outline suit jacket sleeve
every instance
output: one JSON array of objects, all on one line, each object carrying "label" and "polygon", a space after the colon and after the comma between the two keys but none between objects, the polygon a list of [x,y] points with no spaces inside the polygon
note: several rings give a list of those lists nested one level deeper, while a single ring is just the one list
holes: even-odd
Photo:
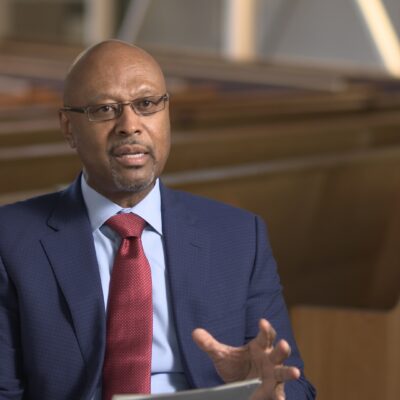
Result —
[{"label": "suit jacket sleeve", "polygon": [[23,393],[23,387],[20,379],[21,375],[21,351],[19,337],[19,332],[18,303],[16,294],[13,286],[9,279],[8,275],[0,258],[0,361],[0,400],[22,399]]},{"label": "suit jacket sleeve", "polygon": [[261,218],[256,217],[257,252],[249,286],[248,303],[247,301],[246,342],[255,337],[258,331],[258,321],[261,315],[265,317],[272,325],[277,333],[277,340],[284,338],[290,344],[292,351],[291,355],[284,364],[296,366],[301,370],[302,374],[300,379],[296,381],[292,381],[285,384],[285,391],[288,400],[315,399],[315,390],[311,384],[307,381],[303,373],[303,364],[292,333],[289,317],[283,296],[276,265],[268,239],[265,225]]}]

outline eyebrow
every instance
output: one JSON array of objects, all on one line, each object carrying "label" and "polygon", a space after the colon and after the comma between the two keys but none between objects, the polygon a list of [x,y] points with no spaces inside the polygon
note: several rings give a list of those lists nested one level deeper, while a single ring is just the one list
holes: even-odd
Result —
[{"label": "eyebrow", "polygon": [[98,93],[98,94],[90,98],[89,97],[88,104],[102,104],[106,102],[117,102],[119,101],[116,96],[109,93]]},{"label": "eyebrow", "polygon": [[[93,97],[89,100],[88,104],[102,104],[105,102],[117,102],[129,100],[124,98],[123,100],[119,99],[114,95],[109,93],[99,93]],[[146,86],[144,87],[140,87],[136,94],[134,96],[130,96],[129,99],[136,99],[137,98],[147,97],[160,95],[165,93],[165,90],[161,93],[153,87]]]}]

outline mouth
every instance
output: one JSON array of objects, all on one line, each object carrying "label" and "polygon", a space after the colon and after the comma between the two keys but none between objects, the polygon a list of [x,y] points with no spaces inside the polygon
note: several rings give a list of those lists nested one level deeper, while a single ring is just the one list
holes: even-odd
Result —
[{"label": "mouth", "polygon": [[149,150],[143,146],[139,145],[130,145],[127,144],[123,145],[117,146],[111,150],[111,156],[115,159],[122,165],[126,167],[140,167],[146,164],[149,159],[151,158],[151,154]]}]

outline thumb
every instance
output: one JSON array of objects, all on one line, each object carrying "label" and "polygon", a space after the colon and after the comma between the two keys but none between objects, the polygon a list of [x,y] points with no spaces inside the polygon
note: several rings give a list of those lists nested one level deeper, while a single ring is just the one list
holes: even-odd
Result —
[{"label": "thumb", "polygon": [[207,353],[210,357],[214,359],[218,357],[218,356],[222,354],[226,346],[217,341],[209,332],[201,328],[196,328],[192,333],[192,337],[194,341],[200,349]]}]

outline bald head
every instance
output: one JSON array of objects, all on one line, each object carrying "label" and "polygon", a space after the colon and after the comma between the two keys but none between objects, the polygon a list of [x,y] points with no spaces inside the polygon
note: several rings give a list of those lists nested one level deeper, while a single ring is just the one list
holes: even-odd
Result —
[{"label": "bald head", "polygon": [[[170,146],[170,131],[169,108],[164,76],[157,62],[146,51],[127,43],[114,40],[108,40],[93,46],[79,55],[71,67],[66,78],[64,95],[65,107],[59,113],[61,129],[70,146],[75,149],[83,165],[83,173],[87,183],[99,193],[123,207],[132,207],[145,197],[154,186],[163,169],[168,157]],[[92,120],[93,114],[85,114],[88,106],[102,117],[106,115],[106,119]],[[148,107],[153,107],[151,112],[146,113],[140,110],[148,111]],[[110,110],[120,110],[115,113],[110,116]]]},{"label": "bald head", "polygon": [[112,78],[118,77],[123,79],[125,71],[138,66],[147,71],[152,75],[156,84],[163,87],[162,91],[166,92],[164,75],[159,65],[151,55],[142,49],[129,43],[117,40],[108,40],[99,43],[88,48],[79,55],[72,64],[66,76],[64,88],[64,105],[79,105],[88,104],[89,99],[87,99],[88,92],[92,92],[96,83],[105,83],[106,79],[112,82]]}]

